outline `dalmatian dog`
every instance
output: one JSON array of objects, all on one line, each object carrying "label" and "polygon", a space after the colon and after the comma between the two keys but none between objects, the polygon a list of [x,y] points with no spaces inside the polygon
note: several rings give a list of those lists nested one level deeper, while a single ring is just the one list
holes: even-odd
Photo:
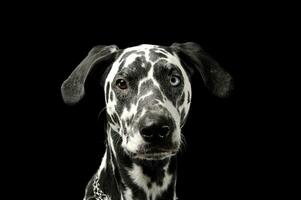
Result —
[{"label": "dalmatian dog", "polygon": [[198,44],[191,42],[185,43],[175,43],[170,46],[162,46],[145,44],[120,50],[116,45],[94,47],[63,83],[61,89],[62,96],[65,103],[73,105],[81,100],[85,92],[85,83],[91,73],[101,73],[102,79],[98,81],[104,89],[107,119],[106,134],[106,149],[99,168],[89,182],[86,188],[84,200],[100,199],[115,200],[161,200],[176,199],[176,190],[177,170],[176,155],[181,146],[183,135],[181,131],[187,117],[192,99],[191,78],[193,74],[198,74],[211,93],[219,97],[226,97],[231,89],[232,78],[219,64],[206,54]]}]

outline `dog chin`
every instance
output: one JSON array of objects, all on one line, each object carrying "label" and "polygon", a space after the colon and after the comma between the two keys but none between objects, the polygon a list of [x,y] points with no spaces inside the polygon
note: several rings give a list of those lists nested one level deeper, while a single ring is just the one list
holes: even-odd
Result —
[{"label": "dog chin", "polygon": [[135,159],[146,160],[163,160],[171,157],[177,154],[175,153],[169,152],[166,152],[162,153],[148,153],[136,154],[132,157]]}]

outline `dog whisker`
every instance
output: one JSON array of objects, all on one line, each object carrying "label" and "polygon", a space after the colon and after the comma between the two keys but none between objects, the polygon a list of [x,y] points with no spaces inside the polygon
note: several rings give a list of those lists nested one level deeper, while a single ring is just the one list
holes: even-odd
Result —
[{"label": "dog whisker", "polygon": [[185,137],[183,134],[181,134],[180,145],[179,153],[185,152],[186,150],[187,145]]},{"label": "dog whisker", "polygon": [[101,115],[107,108],[106,106],[104,107],[99,111],[97,119],[99,120]]}]

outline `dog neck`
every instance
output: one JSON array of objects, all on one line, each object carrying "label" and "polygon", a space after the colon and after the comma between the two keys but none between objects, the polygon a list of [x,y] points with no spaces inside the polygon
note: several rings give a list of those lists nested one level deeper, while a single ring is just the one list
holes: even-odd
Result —
[{"label": "dog neck", "polygon": [[[112,197],[119,191],[119,197],[117,199],[121,198],[127,200],[137,199],[144,200],[159,200],[176,199],[175,191],[176,187],[176,158],[175,156],[161,160],[149,160],[133,159],[125,152],[121,146],[122,139],[118,133],[108,126],[107,131],[107,147],[105,157],[102,162],[106,162],[102,166],[106,164],[104,177],[100,177],[100,181],[104,181],[110,180],[110,183],[101,184],[106,193]],[[107,188],[109,184],[111,188]]]}]

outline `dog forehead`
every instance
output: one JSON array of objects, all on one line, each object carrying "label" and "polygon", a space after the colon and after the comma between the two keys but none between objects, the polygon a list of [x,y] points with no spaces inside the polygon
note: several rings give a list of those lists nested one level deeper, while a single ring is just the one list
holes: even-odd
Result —
[{"label": "dog forehead", "polygon": [[[123,50],[123,51],[116,60],[114,64],[119,66],[119,70],[131,66],[134,62],[138,62],[138,66],[141,67],[145,67],[145,63],[146,64],[153,66],[159,59],[163,59],[168,63],[176,64],[173,62],[178,58],[166,47],[161,46],[157,45],[143,44],[141,45],[127,48]],[[179,62],[176,63],[179,64]]]},{"label": "dog forehead", "polygon": [[169,52],[168,52],[167,48],[162,46],[156,45],[147,44],[143,44],[141,45],[135,46],[124,49],[122,54],[120,55],[121,59],[125,59],[129,56],[131,56],[138,55],[136,56],[142,55],[146,56],[148,59],[152,54],[156,53],[160,53],[166,56],[171,53]]}]

